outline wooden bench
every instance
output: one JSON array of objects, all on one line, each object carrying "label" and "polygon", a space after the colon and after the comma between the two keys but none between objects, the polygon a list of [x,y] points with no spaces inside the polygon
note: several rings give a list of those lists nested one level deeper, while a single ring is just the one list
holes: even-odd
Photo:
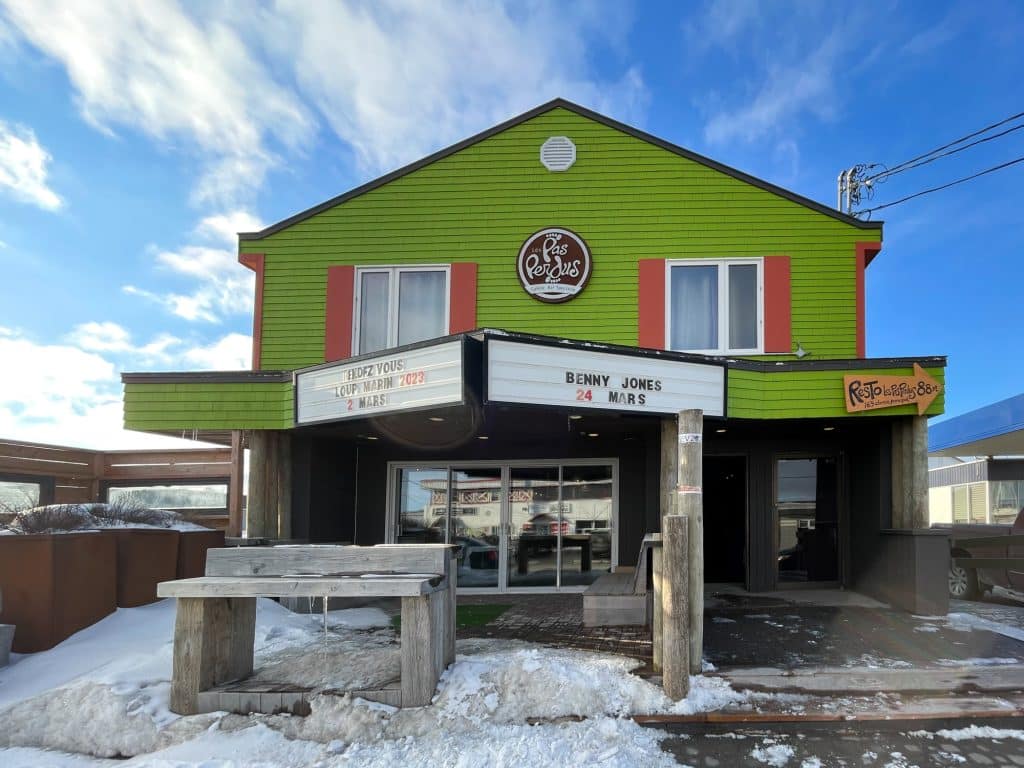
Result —
[{"label": "wooden bench", "polygon": [[586,627],[607,626],[644,625],[651,623],[651,605],[647,587],[649,554],[652,547],[660,545],[659,534],[649,534],[643,539],[636,568],[622,568],[597,578],[583,593],[583,622]]},{"label": "wooden bench", "polygon": [[381,689],[378,696],[362,691],[358,695],[402,707],[423,706],[431,702],[440,675],[454,659],[456,566],[453,562],[455,547],[441,544],[398,544],[369,547],[312,545],[219,549],[208,550],[205,576],[160,583],[156,595],[177,598],[170,710],[178,714],[199,713],[199,694],[228,682],[243,680],[253,672],[256,597],[401,597],[401,677],[399,689]]}]

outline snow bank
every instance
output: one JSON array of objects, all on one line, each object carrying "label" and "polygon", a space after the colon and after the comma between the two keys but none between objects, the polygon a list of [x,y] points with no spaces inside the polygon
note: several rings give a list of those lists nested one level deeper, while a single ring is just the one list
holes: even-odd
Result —
[{"label": "snow bank", "polygon": [[935,737],[949,741],[960,741],[978,739],[985,739],[1004,740],[1009,739],[1024,741],[1024,730],[995,728],[987,726],[972,725],[967,727],[956,729],[946,729],[933,732],[923,731],[914,731],[907,734],[915,737],[931,739]]},{"label": "snow bank", "polygon": [[[640,662],[622,657],[541,647],[518,641],[479,639],[459,641],[457,662],[445,672],[430,706],[400,710],[340,695],[315,695],[309,717],[210,714],[183,718],[168,711],[174,608],[173,600],[139,608],[121,610],[47,652],[21,657],[0,675],[0,747],[48,748],[103,757],[139,757],[123,765],[189,765],[194,760],[209,766],[253,765],[264,761],[278,765],[449,765],[460,751],[458,764],[609,765],[661,764],[660,734],[636,726],[627,716],[669,712],[688,714],[746,702],[750,695],[737,693],[721,678],[692,677],[689,698],[674,704],[659,687],[630,673]],[[326,635],[320,615],[296,614],[267,599],[257,601],[256,676],[268,680],[292,682],[323,690],[370,686],[396,679],[400,670],[399,647],[386,615],[373,609],[329,612]],[[7,764],[7,754],[0,752],[0,763]]]}]

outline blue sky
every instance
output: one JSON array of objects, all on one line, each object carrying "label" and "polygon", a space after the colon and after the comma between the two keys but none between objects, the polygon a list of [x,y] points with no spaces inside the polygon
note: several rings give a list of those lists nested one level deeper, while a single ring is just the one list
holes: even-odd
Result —
[{"label": "blue sky", "polygon": [[[1024,109],[1024,6],[1017,2],[943,3],[704,2],[298,2],[64,2],[0,0],[0,365],[0,436],[102,447],[149,445],[158,439],[120,431],[120,370],[229,369],[248,365],[252,278],[235,260],[233,233],[271,223],[559,95],[813,198],[834,205],[836,174],[856,162],[898,163]],[[869,356],[949,355],[947,413],[955,414],[1022,391],[1024,365],[1020,335],[1024,218],[1019,211],[1024,164],[884,211],[886,247],[867,272]],[[1023,131],[889,179],[871,202],[880,204],[1024,155]]]}]

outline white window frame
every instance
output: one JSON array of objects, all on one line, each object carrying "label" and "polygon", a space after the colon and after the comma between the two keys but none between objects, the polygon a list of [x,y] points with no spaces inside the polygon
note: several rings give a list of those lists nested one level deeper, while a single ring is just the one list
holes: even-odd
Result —
[{"label": "white window frame", "polygon": [[[700,259],[666,259],[665,286],[665,348],[675,351],[719,355],[751,355],[764,354],[764,257],[746,258]],[[672,269],[676,266],[714,266],[718,268],[718,347],[707,349],[681,349],[677,350],[672,347]],[[741,349],[728,348],[728,320],[729,316],[728,293],[728,278],[722,279],[723,272],[727,277],[729,265],[757,265],[757,346],[753,348]]]},{"label": "white window frame", "polygon": [[353,291],[353,326],[352,349],[354,355],[365,354],[360,352],[361,280],[364,273],[383,273],[389,275],[388,314],[388,341],[384,349],[390,349],[398,346],[398,306],[400,274],[406,272],[428,271],[433,272],[444,272],[445,278],[444,301],[444,314],[443,328],[439,338],[448,335],[450,326],[451,278],[450,264],[419,264],[415,265],[388,265],[361,267],[356,267]]}]

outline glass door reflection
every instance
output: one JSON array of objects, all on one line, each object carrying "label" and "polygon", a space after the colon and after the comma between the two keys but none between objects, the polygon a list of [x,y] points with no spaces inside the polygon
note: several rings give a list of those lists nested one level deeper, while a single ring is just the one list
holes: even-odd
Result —
[{"label": "glass door reflection", "polygon": [[559,511],[560,497],[559,466],[543,467],[511,467],[510,472],[509,503],[510,517],[508,545],[508,587],[552,587],[557,585],[558,565],[558,546],[562,523]]},{"label": "glass door reflection", "polygon": [[502,516],[502,475],[500,467],[474,467],[462,469],[453,468],[451,476],[450,519],[450,543],[455,545],[458,564],[458,585],[462,587],[499,587],[499,553]]},{"label": "glass door reflection", "polygon": [[444,468],[417,468],[401,469],[398,478],[398,494],[399,498],[397,543],[445,543],[447,534],[448,485],[448,470]]},{"label": "glass door reflection", "polygon": [[560,586],[590,585],[600,575],[609,571],[611,566],[613,487],[612,468],[608,465],[566,466],[562,468],[561,504],[563,529],[561,539]]},{"label": "glass door reflection", "polygon": [[776,461],[775,503],[778,529],[778,581],[835,581],[838,577],[838,538],[837,477],[836,460],[832,457],[780,459]]}]

